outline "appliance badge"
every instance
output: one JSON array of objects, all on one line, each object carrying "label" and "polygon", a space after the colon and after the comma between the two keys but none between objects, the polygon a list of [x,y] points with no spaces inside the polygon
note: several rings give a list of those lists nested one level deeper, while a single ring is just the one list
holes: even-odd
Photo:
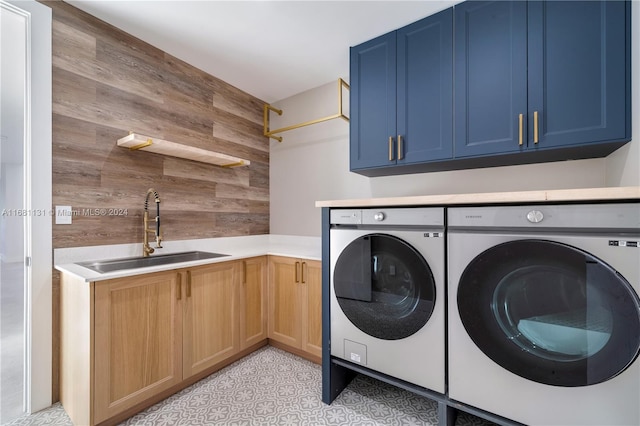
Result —
[{"label": "appliance badge", "polygon": [[634,241],[614,240],[609,240],[608,244],[609,246],[630,247],[639,247],[638,242],[639,241]]},{"label": "appliance badge", "polygon": [[431,233],[427,232],[422,234],[424,238],[435,237],[433,238],[443,237],[445,233],[441,232],[435,232]]},{"label": "appliance badge", "polygon": [[529,212],[528,212],[526,217],[529,222],[534,223],[538,223],[542,221],[544,217],[543,213],[541,211],[533,210]]}]

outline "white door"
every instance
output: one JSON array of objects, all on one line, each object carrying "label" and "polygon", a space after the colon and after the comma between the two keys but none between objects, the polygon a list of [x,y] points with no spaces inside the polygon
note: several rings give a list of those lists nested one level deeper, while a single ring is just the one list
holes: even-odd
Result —
[{"label": "white door", "polygon": [[34,412],[51,404],[51,325],[52,321],[51,272],[51,61],[51,9],[34,1],[10,2],[0,1],[0,259],[0,424],[28,412]]}]

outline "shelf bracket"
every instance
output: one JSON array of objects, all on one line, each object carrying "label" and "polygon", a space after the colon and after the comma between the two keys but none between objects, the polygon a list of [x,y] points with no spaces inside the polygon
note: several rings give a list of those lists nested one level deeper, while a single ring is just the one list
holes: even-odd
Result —
[{"label": "shelf bracket", "polygon": [[342,100],[343,96],[343,87],[349,91],[350,87],[342,78],[338,78],[338,112],[332,115],[281,128],[273,130],[269,129],[270,110],[278,114],[278,115],[282,115],[283,111],[265,103],[263,110],[263,135],[279,142],[283,140],[282,136],[276,136],[277,134],[307,126],[327,121],[338,118],[341,118],[349,123],[349,117],[344,114],[343,109],[343,104]]}]

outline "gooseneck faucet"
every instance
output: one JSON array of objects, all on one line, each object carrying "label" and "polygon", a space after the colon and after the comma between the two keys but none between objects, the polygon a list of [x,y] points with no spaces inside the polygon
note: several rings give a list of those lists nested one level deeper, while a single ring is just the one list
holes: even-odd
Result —
[{"label": "gooseneck faucet", "polygon": [[[162,243],[162,238],[160,230],[160,199],[158,194],[154,189],[150,188],[147,192],[144,205],[143,226],[144,226],[143,249],[143,257],[147,257],[156,250],[149,245],[148,233],[155,233],[156,248],[162,248],[161,241]],[[156,204],[156,216],[155,220],[156,224],[155,229],[149,228],[149,223],[150,221],[148,207],[150,194],[154,196],[154,200]]]}]

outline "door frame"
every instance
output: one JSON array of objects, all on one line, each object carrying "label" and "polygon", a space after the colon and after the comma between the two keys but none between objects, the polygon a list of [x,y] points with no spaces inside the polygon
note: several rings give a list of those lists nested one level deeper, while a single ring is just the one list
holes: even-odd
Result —
[{"label": "door frame", "polygon": [[25,138],[25,210],[32,212],[47,212],[42,215],[27,215],[25,225],[26,302],[25,353],[25,410],[29,414],[50,406],[52,402],[52,215],[52,61],[52,12],[49,7],[35,1],[1,1],[2,7],[24,16],[26,20],[27,57],[26,61],[27,77],[26,81]]}]

